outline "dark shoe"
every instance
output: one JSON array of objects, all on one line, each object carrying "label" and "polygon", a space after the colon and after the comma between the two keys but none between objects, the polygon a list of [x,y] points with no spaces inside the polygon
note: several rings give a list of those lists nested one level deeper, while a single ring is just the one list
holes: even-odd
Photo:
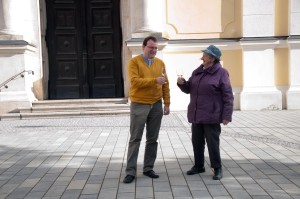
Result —
[{"label": "dark shoe", "polygon": [[200,173],[204,173],[205,171],[205,167],[200,168],[195,166],[193,166],[188,172],[187,170],[187,175],[192,175]]},{"label": "dark shoe", "polygon": [[136,178],[134,177],[136,176],[128,175],[124,178],[123,182],[126,183],[130,183]]},{"label": "dark shoe", "polygon": [[222,177],[222,168],[214,168],[214,173],[213,180],[220,180]]},{"label": "dark shoe", "polygon": [[143,172],[144,175],[149,177],[152,178],[159,178],[159,174],[158,176],[153,170],[150,170],[146,172]]}]

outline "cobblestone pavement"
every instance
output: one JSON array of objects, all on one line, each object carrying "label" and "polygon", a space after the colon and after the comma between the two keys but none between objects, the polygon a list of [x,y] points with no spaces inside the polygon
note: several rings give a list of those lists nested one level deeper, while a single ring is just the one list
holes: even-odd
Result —
[{"label": "cobblestone pavement", "polygon": [[190,127],[186,120],[186,112],[174,112],[170,115],[164,117],[159,139],[158,157],[155,166],[155,170],[161,177],[157,179],[151,179],[142,175],[142,164],[144,149],[144,138],[141,145],[138,162],[138,172],[136,180],[130,184],[123,184],[127,145],[129,136],[129,115],[116,116],[82,117],[55,119],[45,119],[0,121],[0,199],[9,198],[13,199],[22,198],[30,199],[39,198],[49,199],[64,198],[76,199],[111,198],[164,198],[212,198],[225,199],[230,198],[243,199],[250,198],[261,199],[276,198],[280,199],[295,198],[300,199],[300,111],[235,111],[233,116],[234,121],[227,126],[222,126],[221,143],[221,152],[223,163],[224,177],[219,181],[212,180],[212,172],[209,168],[209,159],[206,152],[206,172],[198,175],[187,176],[185,172],[193,166],[193,156]]}]

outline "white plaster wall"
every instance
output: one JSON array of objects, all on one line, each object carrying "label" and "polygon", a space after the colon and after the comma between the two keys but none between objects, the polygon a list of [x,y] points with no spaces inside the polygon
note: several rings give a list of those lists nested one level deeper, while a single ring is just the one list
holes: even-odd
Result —
[{"label": "white plaster wall", "polygon": [[263,49],[262,46],[251,46],[249,47],[244,47],[243,54],[243,74],[244,86],[240,96],[240,106],[241,110],[282,110],[282,93],[275,87],[274,74],[274,49],[270,48]]},{"label": "white plaster wall", "polygon": [[9,21],[10,27],[13,33],[13,34],[22,35],[23,39],[29,42],[30,43],[36,43],[36,35],[34,34],[37,26],[36,18],[37,8],[37,1],[35,0],[9,0],[9,16],[7,20]]},{"label": "white plaster wall", "polygon": [[300,35],[300,1],[298,0],[290,0],[291,3],[290,4],[291,7],[290,8],[291,11],[290,16],[290,35]]},{"label": "white plaster wall", "polygon": [[260,15],[256,16],[244,16],[243,34],[244,37],[256,37],[273,36],[274,34],[274,17],[273,15],[269,16]]},{"label": "white plaster wall", "polygon": [[[0,70],[4,72],[0,72],[0,81],[1,83],[20,73],[24,71],[24,70],[27,71],[32,70],[32,66],[36,64],[36,59],[37,59],[34,52],[28,52],[28,51],[22,54],[0,54]],[[31,95],[32,94],[31,89],[33,85],[34,76],[32,74],[30,75],[26,72],[23,78],[19,76],[8,83],[7,84],[8,88],[2,88],[1,92],[2,96],[9,93],[17,91],[17,92],[22,91],[26,91],[30,93],[29,95]],[[0,97],[0,101],[4,99]]]},{"label": "white plaster wall", "polygon": [[299,79],[300,69],[300,46],[295,44],[294,46],[293,44],[290,50],[290,75],[289,73],[290,79],[290,86],[288,91],[287,92],[287,109],[291,109],[289,110],[296,109],[300,109],[300,77]]},{"label": "white plaster wall", "polygon": [[[12,111],[20,107],[24,106],[28,107],[31,106],[31,102],[36,99],[32,91],[33,81],[34,76],[24,72],[24,76],[23,78],[19,76],[15,79],[7,83],[8,88],[1,88],[0,97],[0,114]],[[4,82],[4,81],[9,79],[15,75],[25,70],[31,70],[29,69],[35,62],[35,58],[33,52],[25,52],[27,53],[7,54],[0,54],[0,71],[4,71],[0,73],[0,83]]]},{"label": "white plaster wall", "polygon": [[178,54],[180,53],[171,54],[169,53],[163,54],[163,59],[166,65],[167,72],[170,84],[171,106],[171,110],[186,110],[190,100],[190,98],[189,94],[184,93],[178,88],[177,83],[177,78],[176,69],[180,68],[184,70],[184,74],[183,76],[187,81],[189,77],[190,77],[192,73],[202,62],[200,59],[201,54],[199,51],[199,54],[195,53],[189,54]]},{"label": "white plaster wall", "polygon": [[243,36],[246,37],[254,37],[273,36],[274,34],[274,24],[275,0],[243,0]]},{"label": "white plaster wall", "polygon": [[[290,58],[289,62],[290,64],[289,71],[289,75],[290,85],[289,89],[287,92],[287,109],[293,110],[294,109],[300,109],[300,80],[299,76],[300,72],[300,43],[299,39],[292,39],[288,41],[290,49],[290,54],[289,52]],[[289,27],[290,35],[300,35],[300,1],[298,0],[290,0],[290,25]]]},{"label": "white plaster wall", "polygon": [[[290,84],[294,86],[299,86],[300,88],[300,77],[299,79],[300,71],[300,43],[298,49],[290,49],[290,65],[291,63],[290,72]],[[300,21],[299,22],[300,24]]]},{"label": "white plaster wall", "polygon": [[[24,55],[22,54],[1,54],[0,52],[0,83],[1,83],[7,80],[13,76],[25,70],[24,64]],[[24,78],[19,78],[17,79],[12,81],[7,84],[8,88],[7,89],[3,88],[1,88],[0,97],[0,101],[2,101],[1,95],[5,92],[20,91],[24,89],[25,87],[25,83]]]},{"label": "white plaster wall", "polygon": [[263,49],[259,50],[244,50],[243,55],[243,73],[244,87],[249,88],[249,89],[254,88],[255,90],[259,88],[264,89],[264,87],[270,87],[274,86],[274,50],[272,49]]},{"label": "white plaster wall", "polygon": [[281,110],[282,108],[282,93],[276,90],[266,91],[259,91],[259,90],[256,92],[242,92],[240,96],[240,106],[242,111],[245,110]]},{"label": "white plaster wall", "polygon": [[272,15],[274,12],[274,0],[243,0],[243,12],[244,16],[255,15],[261,15],[263,14],[268,15]]}]

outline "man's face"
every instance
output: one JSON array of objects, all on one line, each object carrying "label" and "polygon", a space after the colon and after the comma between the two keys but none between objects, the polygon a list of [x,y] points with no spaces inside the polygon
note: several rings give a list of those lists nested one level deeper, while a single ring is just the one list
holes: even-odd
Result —
[{"label": "man's face", "polygon": [[215,60],[216,59],[210,56],[206,53],[204,51],[202,58],[200,59],[204,62],[201,64],[203,64],[205,68],[212,66]]},{"label": "man's face", "polygon": [[143,46],[143,54],[146,58],[151,59],[155,57],[157,52],[157,43],[152,40],[150,40],[148,41],[146,46]]}]

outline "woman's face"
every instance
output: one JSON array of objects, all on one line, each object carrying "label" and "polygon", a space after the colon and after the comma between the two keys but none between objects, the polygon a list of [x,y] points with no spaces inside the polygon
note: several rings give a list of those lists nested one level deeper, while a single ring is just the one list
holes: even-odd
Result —
[{"label": "woman's face", "polygon": [[205,68],[212,66],[214,64],[215,58],[212,57],[207,54],[208,53],[203,52],[203,55],[201,59],[203,61],[202,65],[203,64]]}]

